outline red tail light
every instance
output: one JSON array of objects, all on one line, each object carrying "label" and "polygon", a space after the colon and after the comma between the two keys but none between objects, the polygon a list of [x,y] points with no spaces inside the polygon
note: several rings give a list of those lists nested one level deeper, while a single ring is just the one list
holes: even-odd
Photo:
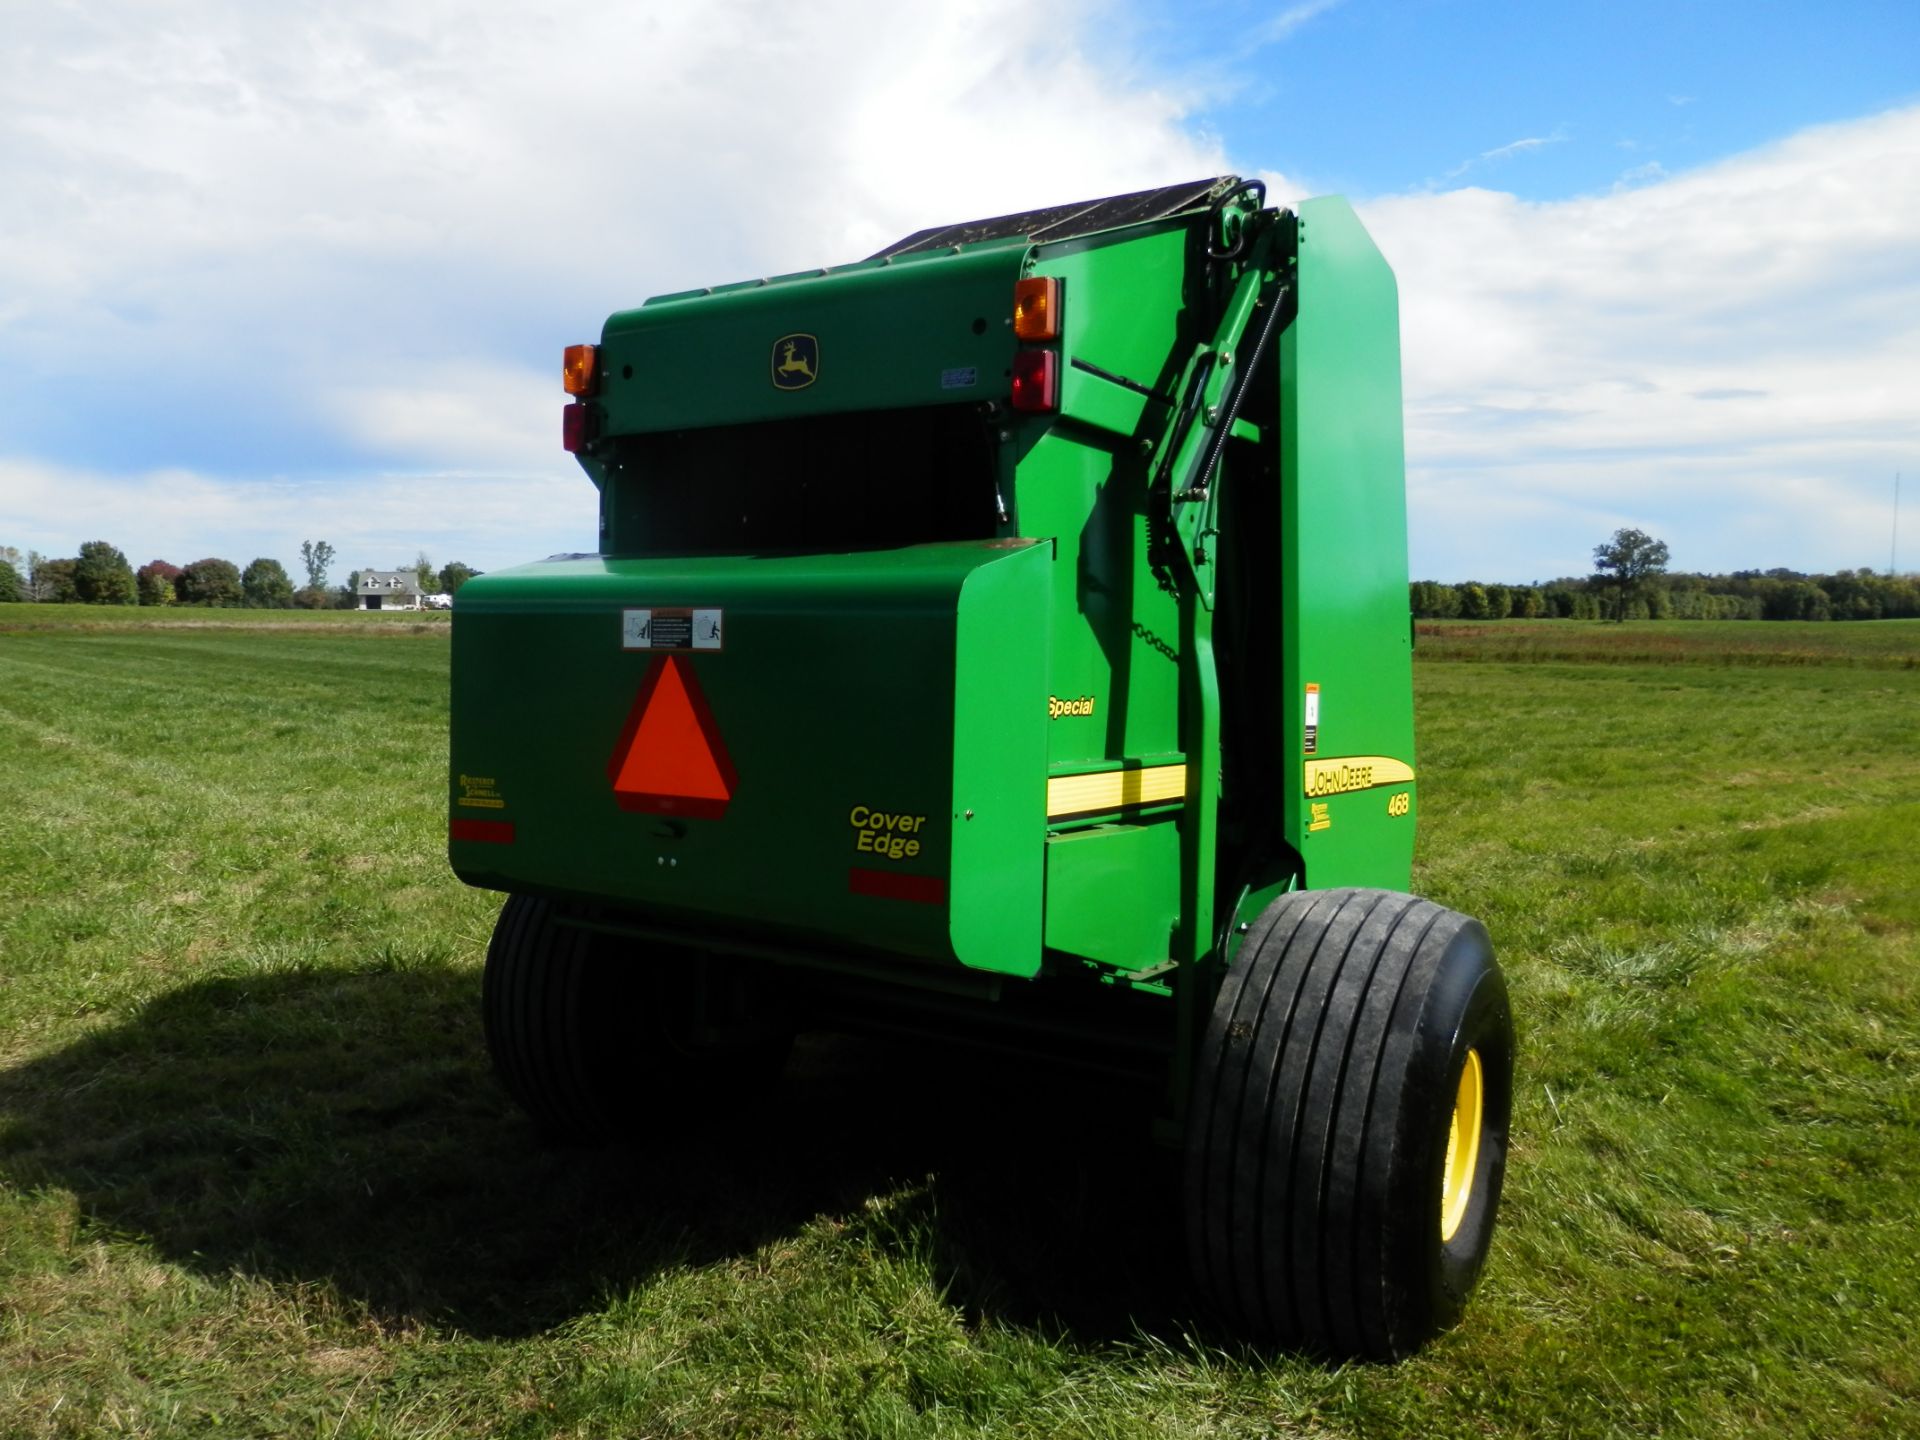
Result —
[{"label": "red tail light", "polygon": [[1058,409],[1058,355],[1050,349],[1025,349],[1015,354],[1012,373],[1011,406],[1016,411],[1031,413],[1053,412]]},{"label": "red tail light", "polygon": [[570,453],[578,453],[592,437],[589,422],[590,411],[586,404],[574,403],[563,407],[563,448]]}]

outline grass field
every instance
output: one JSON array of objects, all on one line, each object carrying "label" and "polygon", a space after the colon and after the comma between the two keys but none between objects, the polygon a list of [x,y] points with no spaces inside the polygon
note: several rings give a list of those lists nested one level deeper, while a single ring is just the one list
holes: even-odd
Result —
[{"label": "grass field", "polygon": [[1485,919],[1503,951],[1522,1028],[1514,1161],[1490,1270],[1463,1327],[1402,1366],[1333,1368],[1250,1352],[1195,1317],[1183,1285],[1176,1186],[1122,1109],[1086,1105],[1083,1085],[960,1054],[810,1040],[766,1113],[705,1142],[598,1152],[541,1151],[489,1077],[478,1022],[478,968],[498,900],[454,883],[442,858],[447,643],[444,625],[349,615],[295,628],[0,606],[0,1435],[588,1436],[1842,1436],[1920,1432],[1920,624],[1443,625],[1420,640],[1422,891]]},{"label": "grass field", "polygon": [[0,634],[46,631],[111,631],[165,629],[258,629],[265,627],[283,630],[327,629],[342,634],[363,631],[396,634],[447,628],[452,617],[448,611],[261,609],[257,610],[184,607],[145,608],[72,604],[0,604]]}]

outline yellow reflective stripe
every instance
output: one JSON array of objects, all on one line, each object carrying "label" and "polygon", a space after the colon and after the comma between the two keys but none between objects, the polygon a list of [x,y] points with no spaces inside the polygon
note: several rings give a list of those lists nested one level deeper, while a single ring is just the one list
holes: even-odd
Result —
[{"label": "yellow reflective stripe", "polygon": [[1184,799],[1186,788],[1186,765],[1175,764],[1133,769],[1114,770],[1050,778],[1048,782],[1048,814],[1050,819]]},{"label": "yellow reflective stripe", "polygon": [[1411,782],[1415,777],[1414,768],[1399,760],[1379,755],[1306,760],[1304,772],[1304,790],[1307,797],[1318,798],[1361,790]]}]

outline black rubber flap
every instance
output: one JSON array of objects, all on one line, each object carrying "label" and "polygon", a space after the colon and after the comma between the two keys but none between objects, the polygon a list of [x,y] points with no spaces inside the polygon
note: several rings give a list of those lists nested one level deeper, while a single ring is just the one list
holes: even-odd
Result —
[{"label": "black rubber flap", "polygon": [[1009,237],[1025,237],[1037,243],[1062,240],[1127,225],[1160,219],[1203,208],[1241,183],[1238,177],[1224,176],[1133,193],[932,228],[911,234],[867,258],[876,259]]}]

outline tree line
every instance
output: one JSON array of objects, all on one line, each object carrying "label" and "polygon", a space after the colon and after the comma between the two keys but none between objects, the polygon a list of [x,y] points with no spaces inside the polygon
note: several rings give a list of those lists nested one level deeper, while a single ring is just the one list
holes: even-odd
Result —
[{"label": "tree line", "polygon": [[1673,573],[1660,575],[1623,599],[1600,577],[1567,577],[1530,584],[1412,582],[1410,596],[1414,617],[1421,619],[1492,619],[1517,618],[1744,620],[1840,620],[1920,617],[1920,579],[1910,575],[1891,577],[1866,570],[1843,570],[1830,574],[1808,574],[1779,567],[1763,571],[1744,570],[1726,574]]},{"label": "tree line", "polygon": [[[344,585],[329,588],[327,581],[336,553],[326,540],[301,542],[300,555],[306,583],[298,589],[280,560],[261,556],[243,568],[228,560],[211,556],[179,566],[158,558],[134,570],[123,551],[104,540],[86,541],[74,557],[48,557],[30,549],[24,556],[15,546],[0,546],[0,603],[26,602],[279,609],[357,609],[361,570],[351,571]],[[456,560],[436,569],[422,551],[413,564],[393,567],[414,574],[422,592],[452,594],[479,572]]]},{"label": "tree line", "polygon": [[[1840,620],[1920,617],[1920,577],[1883,575],[1864,569],[1814,575],[1783,568],[1717,574],[1667,573],[1668,546],[1638,530],[1621,530],[1595,550],[1596,574],[1527,584],[1411,582],[1410,603],[1414,618],[1492,620],[1512,618],[1748,620]],[[296,589],[285,567],[275,558],[257,558],[244,568],[214,556],[178,566],[157,558],[135,571],[119,548],[98,540],[84,543],[75,557],[53,558],[0,545],[0,603],[27,601],[129,605],[331,609],[356,609],[361,571],[351,571],[345,584],[329,589],[327,580],[336,552],[328,541],[303,541],[300,550],[306,584]],[[452,594],[479,572],[456,560],[436,569],[422,551],[412,564],[393,568],[413,573],[422,592]]]},{"label": "tree line", "polygon": [[1668,544],[1636,528],[1622,528],[1594,549],[1595,574],[1526,585],[1414,581],[1410,588],[1410,604],[1415,619],[1571,618],[1576,619],[1817,620],[1904,618],[1920,617],[1920,577],[1881,575],[1869,570],[1843,570],[1830,575],[1810,575],[1784,568],[1738,571],[1728,575],[1668,574]]}]

